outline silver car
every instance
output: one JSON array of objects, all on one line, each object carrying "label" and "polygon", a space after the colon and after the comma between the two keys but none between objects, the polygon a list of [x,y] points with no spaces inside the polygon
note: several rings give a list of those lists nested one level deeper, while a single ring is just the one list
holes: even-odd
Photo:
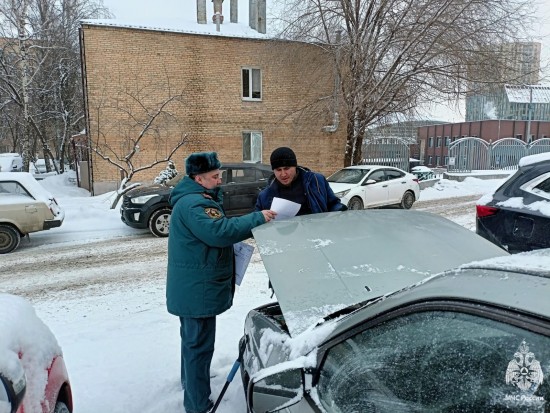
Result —
[{"label": "silver car", "polygon": [[547,411],[550,401],[550,250],[511,255],[470,231],[441,217],[420,211],[368,210],[329,213],[299,217],[257,227],[253,232],[278,301],[252,310],[247,317],[241,343],[241,371],[249,412],[456,412]]},{"label": "silver car", "polygon": [[419,177],[394,167],[375,165],[358,165],[344,168],[336,172],[327,178],[330,186],[333,191],[349,209],[353,210],[394,205],[398,206],[404,209],[410,209],[420,196]]}]

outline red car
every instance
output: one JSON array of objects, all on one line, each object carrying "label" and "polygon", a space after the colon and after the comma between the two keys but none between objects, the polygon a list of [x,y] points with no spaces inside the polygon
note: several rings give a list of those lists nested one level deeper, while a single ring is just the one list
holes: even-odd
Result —
[{"label": "red car", "polygon": [[[0,378],[4,386],[0,386],[0,412],[4,413],[5,405],[9,406],[8,413],[73,413],[72,393],[70,383],[61,348],[50,329],[44,324],[36,314],[31,304],[23,298],[8,294],[0,294],[0,330],[3,336],[0,342]],[[24,373],[22,383],[18,372],[21,368]]]}]

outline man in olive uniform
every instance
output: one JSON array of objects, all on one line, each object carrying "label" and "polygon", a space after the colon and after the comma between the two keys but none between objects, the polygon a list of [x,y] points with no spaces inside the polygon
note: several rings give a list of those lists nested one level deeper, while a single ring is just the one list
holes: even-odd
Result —
[{"label": "man in olive uniform", "polygon": [[222,194],[219,187],[221,183],[221,165],[215,152],[192,153],[186,160],[186,175],[172,191],[170,201],[172,208],[168,245],[168,260],[166,293],[168,312],[179,317],[181,342],[181,380],[184,392],[184,407],[187,413],[206,413],[214,406],[210,396],[210,366],[214,351],[216,315],[221,314],[232,306],[235,284],[233,244],[251,237],[251,229],[271,220],[275,215],[273,211],[265,210],[248,214],[240,217],[228,218],[224,215]]}]

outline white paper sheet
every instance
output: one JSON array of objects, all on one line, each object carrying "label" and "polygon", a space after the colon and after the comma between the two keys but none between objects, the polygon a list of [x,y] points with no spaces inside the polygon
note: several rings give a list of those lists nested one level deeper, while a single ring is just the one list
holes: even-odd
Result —
[{"label": "white paper sheet", "polygon": [[270,209],[277,212],[276,220],[279,220],[296,216],[301,207],[301,205],[297,203],[280,198],[274,196]]},{"label": "white paper sheet", "polygon": [[244,277],[247,268],[254,250],[254,247],[248,244],[243,242],[238,243],[234,244],[235,266],[236,280],[236,284],[240,285]]}]

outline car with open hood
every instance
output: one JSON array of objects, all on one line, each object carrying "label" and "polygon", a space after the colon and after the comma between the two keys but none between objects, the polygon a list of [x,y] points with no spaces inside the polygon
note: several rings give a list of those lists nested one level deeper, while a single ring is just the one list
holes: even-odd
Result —
[{"label": "car with open hood", "polygon": [[[173,188],[185,174],[180,174],[162,184],[143,185],[129,191],[124,195],[120,212],[122,221],[130,227],[138,229],[149,229],[152,234],[158,237],[167,237],[169,233],[169,226],[172,208],[169,202],[170,195]],[[223,194],[223,207],[227,217],[239,216],[254,211],[257,197],[260,191],[268,184],[268,180],[273,173],[270,166],[257,163],[230,163],[221,165],[222,178],[221,190]]]},{"label": "car with open hood", "polygon": [[332,190],[350,210],[356,210],[394,205],[404,209],[410,209],[420,196],[419,177],[395,167],[378,165],[356,165],[343,168],[332,174],[327,179]]},{"label": "car with open hood", "polygon": [[273,222],[253,229],[253,234],[278,301],[252,310],[247,316],[240,345],[241,374],[249,412],[371,412],[546,411],[550,402],[550,307],[550,250],[512,255],[472,232],[442,217],[419,211],[404,211],[395,209],[337,212],[311,215]]},{"label": "car with open hood", "polygon": [[12,252],[19,246],[21,238],[31,233],[61,226],[64,220],[65,213],[56,200],[29,172],[0,172],[0,254]]},{"label": "car with open hood", "polygon": [[[31,303],[24,298],[10,294],[0,293],[0,376],[6,390],[4,394],[0,383],[0,412],[19,413],[73,413],[72,390],[61,348],[51,330],[37,315]],[[10,410],[2,410],[3,405],[8,406]]]},{"label": "car with open hood", "polygon": [[494,193],[485,195],[479,199],[476,205],[476,232],[480,235],[504,249],[512,253],[544,248],[550,248],[550,153],[542,153],[524,157],[520,159],[517,172],[504,182]]}]

